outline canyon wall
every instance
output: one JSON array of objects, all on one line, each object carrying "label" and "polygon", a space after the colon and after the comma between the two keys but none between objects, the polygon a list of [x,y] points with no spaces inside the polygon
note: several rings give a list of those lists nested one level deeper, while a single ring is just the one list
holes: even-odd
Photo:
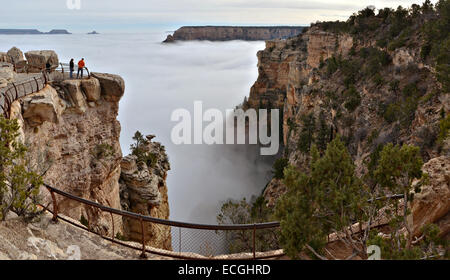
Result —
[{"label": "canyon wall", "polygon": [[302,32],[303,27],[282,26],[274,27],[256,27],[234,26],[185,26],[175,31],[173,35],[168,35],[166,40],[163,42],[168,42],[192,40],[226,41],[231,40],[246,40],[250,41],[261,40],[286,39],[297,35]]},{"label": "canyon wall", "polygon": [[[274,40],[266,42],[266,48],[258,53],[258,79],[251,88],[249,98],[244,104],[244,108],[280,108],[283,120],[282,136],[284,147],[284,155],[291,165],[306,171],[309,161],[308,147],[302,147],[302,136],[311,127],[306,127],[308,117],[314,120],[312,138],[317,143],[320,136],[325,144],[339,133],[355,162],[358,175],[363,174],[372,153],[380,146],[390,142],[396,144],[409,144],[419,146],[424,162],[428,162],[424,168],[438,187],[429,186],[428,191],[435,193],[422,196],[422,202],[418,198],[414,211],[414,217],[419,225],[428,222],[439,222],[442,218],[447,220],[441,228],[444,233],[448,232],[448,219],[449,201],[442,202],[437,193],[442,193],[444,197],[448,197],[448,171],[443,171],[448,165],[449,151],[448,144],[443,144],[436,140],[439,132],[439,121],[450,112],[449,93],[444,91],[436,78],[434,68],[420,58],[420,48],[417,43],[421,36],[414,33],[404,47],[394,48],[380,48],[376,44],[382,33],[366,34],[362,37],[344,32],[332,32],[318,26],[313,26],[301,35],[285,40]],[[273,207],[280,196],[287,191],[281,180],[273,178],[264,191],[264,196],[269,206]],[[425,206],[431,207],[428,211],[424,211]],[[426,218],[420,212],[427,213]]]}]

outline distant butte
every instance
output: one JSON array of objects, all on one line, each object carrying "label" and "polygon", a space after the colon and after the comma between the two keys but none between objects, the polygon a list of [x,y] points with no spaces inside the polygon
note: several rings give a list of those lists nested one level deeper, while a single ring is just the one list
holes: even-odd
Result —
[{"label": "distant butte", "polygon": [[168,35],[164,42],[166,43],[178,41],[198,40],[221,41],[238,40],[253,41],[264,40],[285,39],[296,36],[301,33],[304,27],[298,26],[185,26],[175,31],[173,35]]},{"label": "distant butte", "polygon": [[49,34],[53,35],[66,34],[71,34],[71,33],[64,29],[54,29],[48,32],[42,32],[36,29],[0,29],[0,35],[40,35]]}]

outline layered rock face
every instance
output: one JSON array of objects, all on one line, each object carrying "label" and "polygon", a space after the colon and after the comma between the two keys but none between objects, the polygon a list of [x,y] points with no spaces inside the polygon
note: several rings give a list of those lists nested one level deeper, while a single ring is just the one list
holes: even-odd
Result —
[{"label": "layered rock face", "polygon": [[429,176],[429,183],[426,185],[421,187],[421,192],[416,194],[411,206],[412,226],[413,224],[412,230],[415,236],[420,235],[422,228],[430,223],[435,223],[441,228],[441,235],[446,236],[450,231],[450,156],[442,156],[429,160],[422,168]]},{"label": "layered rock face", "polygon": [[[120,178],[120,193],[122,208],[129,211],[161,219],[168,219],[169,215],[168,192],[166,183],[167,173],[170,169],[170,165],[168,159],[164,146],[157,142],[152,142],[153,134],[147,137],[147,142],[143,150],[143,157],[148,158],[147,162],[138,160],[136,155],[130,155],[123,158],[121,164],[122,171]],[[146,223],[145,226],[145,238],[151,246],[162,249],[171,250],[171,230],[168,226]],[[124,236],[132,240],[141,241],[142,237],[141,223],[137,220],[124,218]]]},{"label": "layered rock face", "polygon": [[[42,90],[34,94],[29,95],[13,103],[11,110],[11,117],[18,119],[21,126],[21,140],[28,146],[31,165],[44,176],[44,181],[48,184],[77,196],[108,206],[120,209],[119,185],[120,167],[122,156],[119,140],[120,132],[120,124],[116,118],[118,114],[118,103],[124,92],[122,77],[114,75],[108,75],[100,79],[94,78],[79,80],[69,80],[48,85]],[[88,219],[92,229],[103,234],[113,234],[111,216],[96,210],[62,198],[58,196],[59,211],[77,220]],[[115,234],[122,229],[122,221],[119,216],[114,221]],[[50,201],[49,194],[43,187],[41,191],[45,204]],[[121,83],[116,87],[111,87],[110,83]],[[109,91],[101,90],[106,87]]]},{"label": "layered rock face", "polygon": [[246,40],[250,41],[261,40],[286,39],[297,35],[302,32],[303,27],[285,27],[281,26],[277,27],[255,27],[233,26],[185,26],[175,31],[173,35],[169,35],[164,42],[182,41],[191,40],[227,41],[228,40]]},{"label": "layered rock face", "polygon": [[[305,116],[312,116],[315,123],[312,139],[317,139],[320,126],[319,119],[323,120],[327,142],[339,133],[345,142],[354,161],[359,175],[365,172],[366,165],[372,152],[378,147],[389,142],[396,144],[409,144],[419,146],[425,162],[429,161],[424,167],[432,179],[432,185],[425,189],[425,194],[418,199],[414,209],[428,208],[428,210],[416,210],[414,218],[418,227],[426,222],[436,222],[447,215],[450,203],[447,197],[448,185],[448,150],[436,141],[442,115],[449,115],[449,92],[443,92],[440,84],[436,81],[435,70],[420,58],[420,47],[413,43],[405,44],[410,47],[390,48],[380,48],[376,46],[377,36],[362,38],[343,32],[326,32],[318,26],[312,26],[308,31],[294,38],[266,42],[265,50],[258,52],[258,79],[252,87],[248,101],[244,104],[244,108],[278,108],[282,111],[284,153],[290,164],[304,170],[308,165],[309,155],[300,149],[302,134],[305,128]],[[270,206],[276,205],[277,198],[287,190],[280,180],[273,179],[266,189],[264,195]],[[370,74],[369,67],[374,65],[378,72]],[[412,35],[410,40],[420,40]],[[382,57],[375,63],[375,57]]]}]

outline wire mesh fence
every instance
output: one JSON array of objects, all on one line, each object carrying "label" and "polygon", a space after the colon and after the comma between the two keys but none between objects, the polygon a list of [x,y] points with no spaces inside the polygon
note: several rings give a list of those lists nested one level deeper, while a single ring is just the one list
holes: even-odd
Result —
[{"label": "wire mesh fence", "polygon": [[[213,257],[232,254],[245,254],[251,258],[257,258],[257,252],[267,252],[279,249],[278,237],[279,229],[279,222],[241,225],[215,225],[195,224],[159,219],[109,207],[81,198],[46,185],[51,195],[51,201],[47,202],[47,207],[52,211],[55,222],[59,217],[58,213],[62,213],[75,219],[88,230],[111,240],[132,241],[142,243],[142,255],[149,251],[158,255],[158,251],[151,251],[150,248],[164,250],[166,256],[171,254],[166,252],[189,253],[191,258]],[[127,231],[123,232],[124,224]]]}]

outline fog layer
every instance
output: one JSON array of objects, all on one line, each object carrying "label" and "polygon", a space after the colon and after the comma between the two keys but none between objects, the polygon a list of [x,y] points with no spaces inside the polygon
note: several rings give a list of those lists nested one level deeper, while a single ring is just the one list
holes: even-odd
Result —
[{"label": "fog layer", "polygon": [[215,217],[220,202],[230,198],[238,199],[260,194],[268,180],[271,159],[257,156],[260,148],[255,146],[205,145],[173,145],[170,137],[171,129],[176,123],[170,121],[172,111],[178,108],[184,108],[193,113],[193,104],[195,100],[203,101],[203,109],[216,108],[225,113],[225,109],[231,109],[243,101],[257,77],[257,51],[264,48],[264,42],[245,42],[241,41],[219,42],[188,42],[165,45],[160,43],[167,35],[162,31],[157,33],[147,34],[69,35],[0,36],[0,50],[6,51],[14,45],[25,51],[41,49],[54,49],[58,54],[61,62],[67,62],[73,57],[76,61],[83,56],[90,71],[116,73],[125,78],[126,92],[120,103],[119,120],[122,126],[121,143],[124,155],[128,154],[134,131],[139,130],[145,134],[156,134],[156,140],[166,146],[172,168],[168,176],[169,199],[171,214],[170,219],[204,223],[216,223]]}]

